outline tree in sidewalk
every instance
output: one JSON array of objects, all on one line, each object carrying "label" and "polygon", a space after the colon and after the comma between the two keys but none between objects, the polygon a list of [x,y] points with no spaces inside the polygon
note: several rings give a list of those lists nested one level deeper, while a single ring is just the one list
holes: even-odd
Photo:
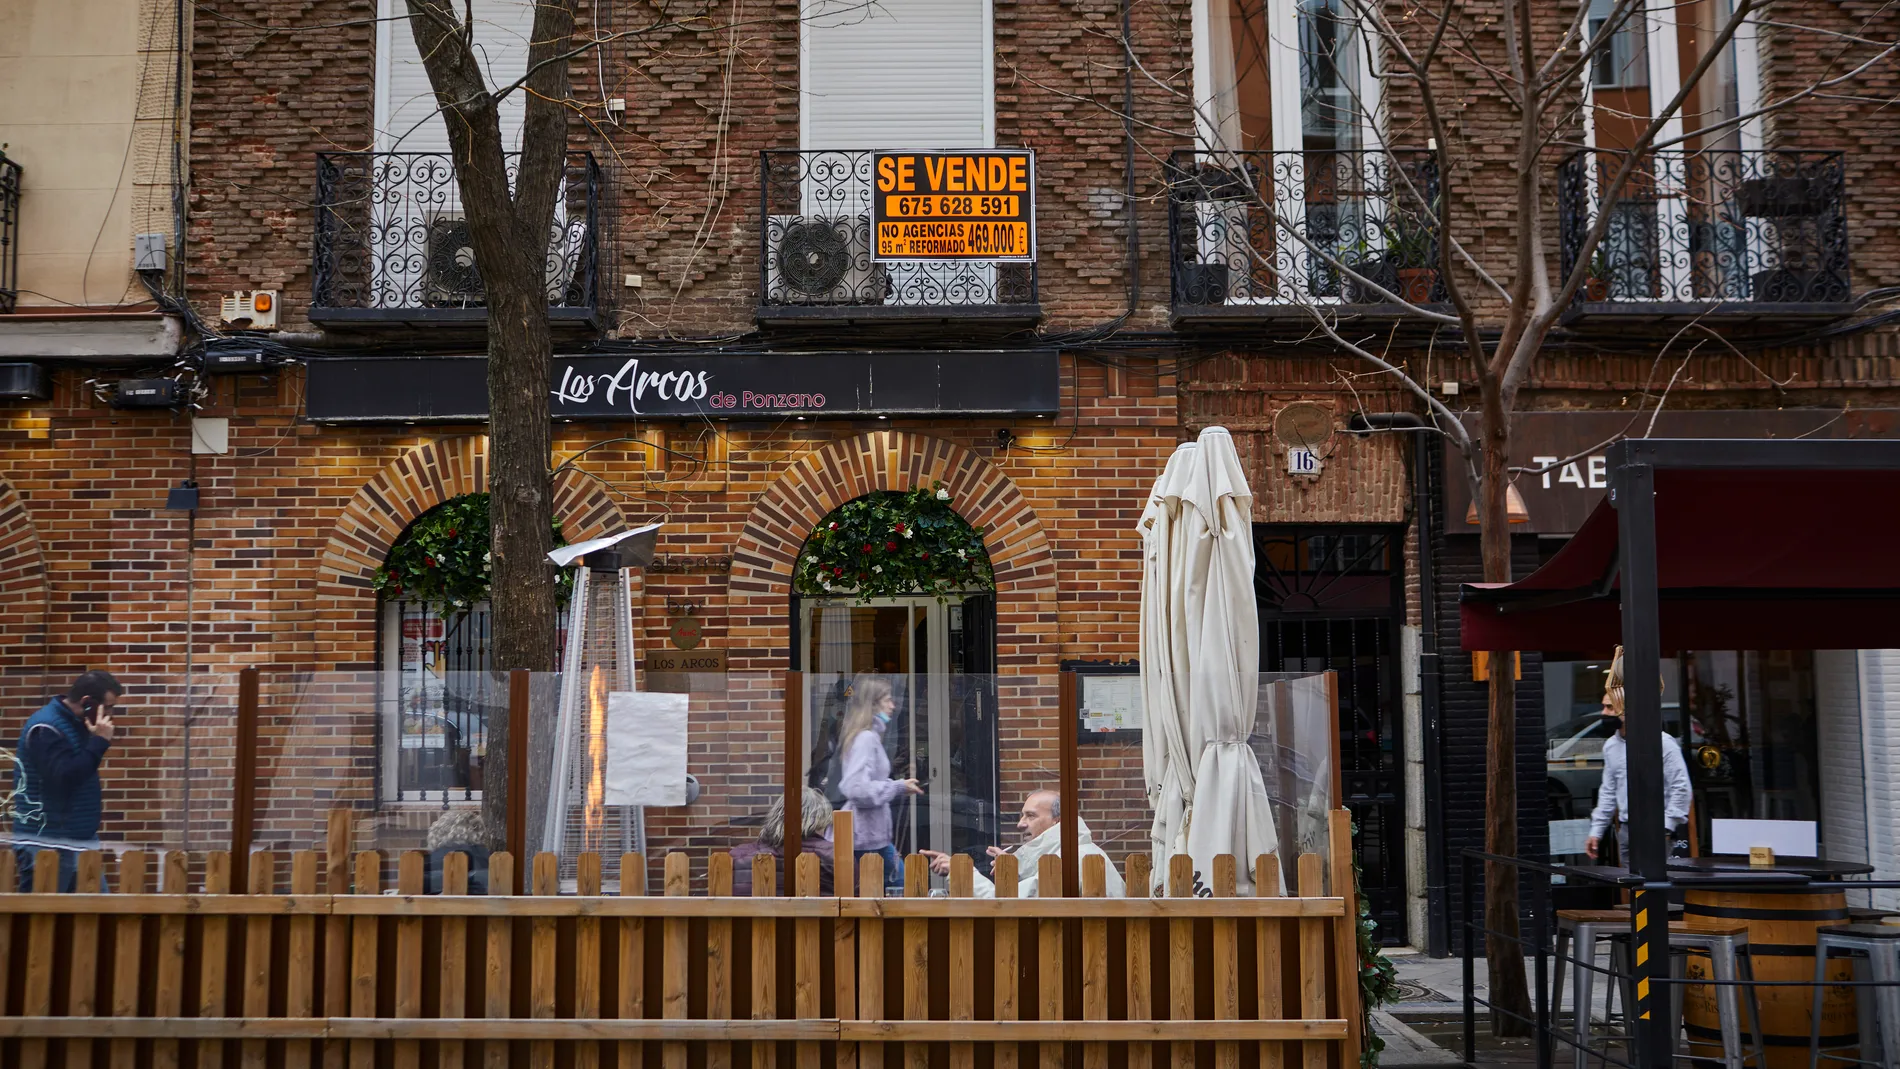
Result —
[{"label": "tree in sidewalk", "polygon": [[[546,557],[552,548],[550,380],[553,342],[549,320],[546,259],[557,203],[565,188],[569,116],[569,60],[575,53],[576,0],[537,0],[525,73],[516,84],[488,87],[478,57],[473,8],[442,0],[406,0],[410,26],[445,125],[465,219],[487,305],[492,571],[493,669],[552,671],[556,662],[556,593],[554,569]],[[526,787],[495,773],[484,778],[484,811],[491,837],[505,829],[509,792]],[[525,96],[519,157],[511,177],[510,147],[504,143],[500,115],[504,97],[517,92]],[[509,747],[507,717],[494,717],[487,726],[487,752],[499,770]]]},{"label": "tree in sidewalk", "polygon": [[[1624,32],[1644,36],[1648,20],[1687,19],[1647,8],[1643,0],[1613,0],[1606,12],[1586,1],[1556,10],[1524,0],[1481,3],[1471,0],[1335,0],[1317,5],[1349,30],[1318,46],[1358,52],[1302,56],[1302,95],[1322,66],[1366,65],[1383,87],[1384,108],[1368,106],[1352,85],[1344,86],[1374,145],[1425,144],[1424,166],[1406,165],[1396,151],[1383,166],[1348,150],[1322,150],[1262,176],[1239,150],[1240,76],[1203,99],[1180,93],[1195,113],[1197,161],[1174,169],[1175,198],[1202,214],[1189,241],[1213,241],[1239,261],[1251,299],[1304,306],[1315,337],[1363,362],[1413,396],[1462,457],[1475,493],[1485,582],[1512,580],[1507,495],[1514,476],[1550,470],[1511,464],[1511,418],[1539,353],[1577,297],[1603,299],[1606,242],[1624,204],[1656,199],[1659,188],[1682,200],[1699,194],[1659,161],[1693,159],[1708,143],[1803,101],[1828,97],[1893,61],[1900,44],[1900,21],[1881,9],[1849,32],[1762,17],[1760,0],[1735,0],[1725,14],[1715,0],[1679,0],[1685,8],[1707,4],[1713,16],[1695,31],[1699,54],[1669,99],[1652,99],[1647,115],[1618,112],[1586,96],[1592,68]],[[1734,42],[1768,33],[1812,35],[1824,52],[1814,81],[1789,87],[1745,114],[1690,108]],[[1489,678],[1486,850],[1509,857],[1518,851],[1514,651],[1492,651]],[[1532,1014],[1519,936],[1516,870],[1491,864],[1485,879],[1485,919],[1496,1032],[1527,1034]],[[1434,332],[1433,347],[1451,349],[1463,375],[1409,364],[1390,340],[1348,334],[1338,305],[1315,297],[1327,284],[1349,303],[1385,303]],[[1549,213],[1561,155],[1590,151],[1567,175],[1596,207],[1560,237]],[[1427,388],[1438,377],[1476,381],[1478,406],[1471,428]],[[1237,288],[1218,270],[1201,279],[1193,303],[1224,303]],[[1302,202],[1332,201],[1340,235],[1320,235]],[[1500,200],[1511,210],[1508,242],[1478,240]],[[1584,130],[1594,120],[1617,126],[1614,150],[1589,145]],[[1705,344],[1729,346],[1720,333],[1699,322],[1684,328]],[[1355,236],[1345,207],[1354,195],[1363,198]],[[1407,279],[1395,266],[1429,267],[1428,277]],[[1860,95],[1863,115],[1888,102]],[[1320,95],[1302,105],[1339,106]],[[1511,173],[1499,177],[1500,145]],[[1148,75],[1158,86],[1179,93],[1163,77]],[[1275,120],[1301,111],[1276,106]],[[1337,170],[1318,175],[1312,159]],[[1209,24],[1225,21],[1217,2]],[[1312,48],[1306,26],[1296,38]]]}]

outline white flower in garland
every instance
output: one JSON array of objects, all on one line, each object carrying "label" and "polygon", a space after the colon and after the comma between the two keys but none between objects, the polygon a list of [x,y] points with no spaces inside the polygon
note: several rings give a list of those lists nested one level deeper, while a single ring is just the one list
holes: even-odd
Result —
[{"label": "white flower in garland", "polygon": [[949,501],[951,496],[948,490],[944,488],[937,488],[935,495],[936,499],[940,501]]},{"label": "white flower in garland", "polygon": [[876,573],[881,574],[883,570],[881,565],[874,565],[872,570]]},{"label": "white flower in garland", "polygon": [[914,528],[906,526],[901,535],[906,539],[911,539],[914,535]]},{"label": "white flower in garland", "polygon": [[957,549],[956,554],[959,559],[967,559],[967,551],[963,549]]}]

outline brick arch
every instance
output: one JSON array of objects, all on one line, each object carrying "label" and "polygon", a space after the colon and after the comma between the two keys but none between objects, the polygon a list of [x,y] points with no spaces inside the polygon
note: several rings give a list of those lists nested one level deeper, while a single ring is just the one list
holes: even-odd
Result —
[{"label": "brick arch", "polygon": [[1019,488],[1001,470],[962,446],[920,433],[892,430],[870,432],[830,443],[794,462],[756,502],[734,547],[728,596],[733,620],[783,621],[790,588],[792,564],[813,527],[836,507],[876,490],[901,490],[941,480],[952,495],[952,505],[961,516],[982,530],[996,580],[998,667],[1052,666],[1057,640],[1054,623],[1057,580],[1054,557],[1039,518]]},{"label": "brick arch", "polygon": [[50,593],[40,538],[22,497],[11,482],[0,476],[0,668],[15,669],[43,667],[48,647],[46,611]]},{"label": "brick arch", "polygon": [[[472,435],[434,440],[411,449],[388,464],[353,495],[331,533],[319,565],[317,585],[320,627],[340,632],[337,644],[327,652],[343,653],[345,647],[363,650],[373,647],[375,600],[370,581],[396,540],[420,515],[455,497],[488,489],[488,437]],[[553,511],[571,542],[625,530],[628,525],[617,503],[594,481],[571,469],[558,478],[553,489]]]}]

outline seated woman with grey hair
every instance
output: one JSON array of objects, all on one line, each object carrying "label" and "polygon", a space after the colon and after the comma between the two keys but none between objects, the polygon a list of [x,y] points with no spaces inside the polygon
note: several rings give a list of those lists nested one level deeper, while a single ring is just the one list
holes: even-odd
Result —
[{"label": "seated woman with grey hair", "polygon": [[[802,822],[801,851],[819,857],[821,895],[834,894],[833,871],[833,843],[825,837],[831,826],[833,809],[824,794],[807,786],[802,792],[801,813]],[[783,857],[785,812],[784,797],[774,799],[767,812],[757,840],[733,850],[733,894],[739,896],[750,896],[753,892],[752,866],[754,857],[767,855],[777,858]],[[774,865],[778,872],[777,893],[788,896],[792,890],[781,865]]]},{"label": "seated woman with grey hair", "polygon": [[443,867],[447,856],[452,853],[466,853],[469,859],[468,894],[482,895],[487,893],[487,886],[490,850],[487,844],[486,823],[479,809],[450,809],[437,819],[428,830],[425,845],[429,853],[426,865],[425,886],[428,894],[441,894],[443,889]]}]

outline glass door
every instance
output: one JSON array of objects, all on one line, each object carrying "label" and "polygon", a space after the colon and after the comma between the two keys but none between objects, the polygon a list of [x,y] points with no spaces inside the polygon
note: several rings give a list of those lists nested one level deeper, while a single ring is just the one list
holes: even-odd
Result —
[{"label": "glass door", "polygon": [[924,849],[969,853],[982,860],[987,846],[996,843],[996,734],[994,692],[984,656],[973,660],[975,647],[991,640],[980,618],[991,600],[973,597],[961,603],[918,597],[859,601],[848,599],[800,599],[797,659],[804,674],[808,785],[824,792],[836,808],[845,804],[840,788],[843,740],[838,738],[854,682],[869,674],[889,682],[895,704],[885,738],[894,778],[915,777],[926,787],[923,796],[903,796],[892,803],[894,841],[901,855]]}]

